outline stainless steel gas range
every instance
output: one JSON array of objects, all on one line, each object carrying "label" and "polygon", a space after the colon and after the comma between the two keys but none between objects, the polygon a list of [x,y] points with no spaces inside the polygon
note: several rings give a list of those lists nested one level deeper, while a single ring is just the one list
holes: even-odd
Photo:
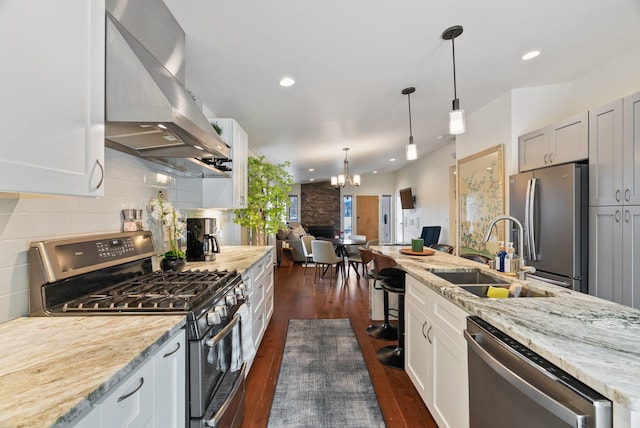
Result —
[{"label": "stainless steel gas range", "polygon": [[210,426],[236,427],[240,425],[244,409],[245,373],[246,365],[242,361],[241,324],[251,325],[250,320],[239,315],[246,313],[244,286],[240,275],[235,271],[213,271],[153,272],[151,259],[155,252],[151,232],[129,232],[58,239],[31,243],[29,253],[30,316],[145,315],[185,315],[188,343],[185,378],[187,395],[185,425],[191,428]]}]

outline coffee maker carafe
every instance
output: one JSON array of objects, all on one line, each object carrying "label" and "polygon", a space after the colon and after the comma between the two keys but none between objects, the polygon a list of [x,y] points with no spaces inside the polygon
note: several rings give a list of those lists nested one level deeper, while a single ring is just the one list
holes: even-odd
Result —
[{"label": "coffee maker carafe", "polygon": [[216,235],[217,230],[216,225],[216,219],[212,218],[187,218],[187,261],[214,261],[216,258],[216,253],[220,252],[219,242]]}]

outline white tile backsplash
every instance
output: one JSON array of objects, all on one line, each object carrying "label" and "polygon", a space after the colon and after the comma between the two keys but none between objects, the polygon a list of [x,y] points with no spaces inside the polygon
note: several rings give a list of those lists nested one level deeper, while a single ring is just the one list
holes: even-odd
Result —
[{"label": "white tile backsplash", "polygon": [[153,163],[106,148],[105,159],[105,196],[97,198],[91,198],[18,194],[0,194],[0,322],[28,314],[28,278],[27,251],[31,241],[77,235],[121,231],[121,209],[135,208],[144,210],[145,229],[149,228],[148,206],[151,199],[156,197],[159,190],[163,191],[174,205],[180,208],[200,207],[202,203],[202,188],[200,179],[171,176]]}]

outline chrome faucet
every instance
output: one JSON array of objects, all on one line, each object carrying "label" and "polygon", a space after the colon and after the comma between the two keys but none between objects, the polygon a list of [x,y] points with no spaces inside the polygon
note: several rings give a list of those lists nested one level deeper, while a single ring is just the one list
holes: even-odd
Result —
[{"label": "chrome faucet", "polygon": [[531,273],[535,272],[535,267],[525,265],[524,252],[524,229],[520,221],[514,217],[507,215],[501,215],[492,219],[484,235],[483,240],[484,243],[488,242],[491,234],[491,231],[495,224],[502,220],[508,220],[513,222],[518,227],[518,244],[519,264],[519,268],[517,272],[519,280],[526,280],[526,273]]}]

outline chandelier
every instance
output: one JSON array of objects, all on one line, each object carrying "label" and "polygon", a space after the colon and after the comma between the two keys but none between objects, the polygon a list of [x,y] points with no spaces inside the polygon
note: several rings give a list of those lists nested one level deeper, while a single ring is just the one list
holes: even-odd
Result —
[{"label": "chandelier", "polygon": [[345,153],[344,168],[343,173],[336,176],[331,176],[331,185],[337,188],[341,187],[345,187],[347,182],[352,186],[359,186],[361,183],[360,175],[357,174],[352,177],[349,174],[349,162],[347,158],[349,148],[344,148]]}]

